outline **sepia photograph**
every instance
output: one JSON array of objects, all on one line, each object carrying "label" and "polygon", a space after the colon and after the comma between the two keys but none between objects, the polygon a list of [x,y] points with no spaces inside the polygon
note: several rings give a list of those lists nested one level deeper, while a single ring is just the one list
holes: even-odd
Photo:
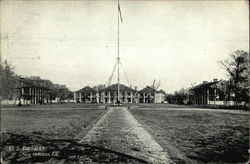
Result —
[{"label": "sepia photograph", "polygon": [[249,163],[250,144],[249,131],[250,101],[249,16],[249,0],[36,0],[0,0],[0,7],[0,113],[1,149],[0,164],[42,164],[73,163],[77,164],[122,163],[136,164],[149,163],[156,164]]}]

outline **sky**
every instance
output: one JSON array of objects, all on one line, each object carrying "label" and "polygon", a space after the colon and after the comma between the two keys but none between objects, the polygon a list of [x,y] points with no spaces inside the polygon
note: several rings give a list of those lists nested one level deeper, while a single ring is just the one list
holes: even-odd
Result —
[{"label": "sky", "polygon": [[[215,78],[220,79],[227,79],[226,72],[217,61],[227,59],[232,52],[239,49],[249,52],[249,10],[247,1],[151,1],[120,1],[123,21],[120,25],[120,56],[124,71],[128,78],[128,82],[121,70],[121,84],[136,86],[141,89],[148,85],[152,85],[154,78],[161,83],[160,89],[172,94],[176,90],[190,87],[203,81],[211,81]],[[43,79],[48,79],[55,83],[64,84],[72,91],[78,90],[88,85],[93,86],[106,83],[112,72],[117,56],[117,1],[18,1],[10,1],[2,0],[1,5],[1,59],[9,61],[15,68],[16,73],[23,76],[39,76]],[[113,78],[112,83],[117,83],[117,71]]]}]

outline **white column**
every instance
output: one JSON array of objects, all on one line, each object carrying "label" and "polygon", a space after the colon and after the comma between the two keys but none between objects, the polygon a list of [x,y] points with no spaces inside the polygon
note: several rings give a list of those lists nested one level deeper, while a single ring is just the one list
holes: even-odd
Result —
[{"label": "white column", "polygon": [[207,103],[209,106],[209,89],[207,89]]},{"label": "white column", "polygon": [[90,96],[90,101],[92,104],[92,100],[93,96],[91,91]]},{"label": "white column", "polygon": [[77,103],[76,92],[74,92],[74,103]]},{"label": "white column", "polygon": [[96,102],[99,103],[99,93],[96,93]]},{"label": "white column", "polygon": [[41,98],[40,89],[36,89],[38,90],[37,99],[37,104],[41,104],[40,103]]},{"label": "white column", "polygon": [[214,90],[214,106],[216,103],[216,87]]},{"label": "white column", "polygon": [[35,104],[37,104],[37,90],[38,89],[34,88],[34,92],[35,98],[34,96],[35,100]]},{"label": "white column", "polygon": [[136,103],[139,103],[140,95],[137,93],[135,93],[136,100],[135,98]]},{"label": "white column", "polygon": [[79,92],[79,101],[81,104],[82,100],[82,94],[83,93]]},{"label": "white column", "polygon": [[108,94],[108,103],[111,103],[111,95],[109,91]]}]

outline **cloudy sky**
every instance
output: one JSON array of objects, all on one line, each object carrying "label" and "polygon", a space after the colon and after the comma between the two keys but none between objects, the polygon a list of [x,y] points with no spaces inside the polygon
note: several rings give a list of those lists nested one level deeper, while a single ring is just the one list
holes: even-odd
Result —
[{"label": "cloudy sky", "polygon": [[[217,62],[221,59],[226,59],[231,52],[238,49],[249,51],[249,13],[247,1],[240,1],[235,1],[120,1],[123,19],[120,29],[120,54],[122,63],[130,83],[140,89],[147,85],[151,85],[154,79],[161,81],[161,88],[170,93],[176,90],[189,87],[193,84],[197,84],[205,80],[210,82],[213,78],[226,79],[226,73]],[[117,1],[35,1],[1,1],[1,59],[6,59],[14,66],[17,73],[24,76],[39,76],[44,79],[49,79],[53,82],[67,85],[73,92],[87,85],[93,86],[99,84],[105,84],[111,74],[117,55]],[[122,73],[121,83],[128,84]]]}]

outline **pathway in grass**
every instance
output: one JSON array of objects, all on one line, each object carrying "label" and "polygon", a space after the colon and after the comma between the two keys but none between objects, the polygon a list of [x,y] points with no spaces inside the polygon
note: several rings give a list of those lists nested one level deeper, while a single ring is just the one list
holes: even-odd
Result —
[{"label": "pathway in grass", "polygon": [[110,107],[106,114],[102,117],[81,141],[83,143],[106,148],[116,151],[124,153],[147,161],[151,163],[171,163],[169,156],[163,149],[141,125],[128,111],[125,107]]}]

